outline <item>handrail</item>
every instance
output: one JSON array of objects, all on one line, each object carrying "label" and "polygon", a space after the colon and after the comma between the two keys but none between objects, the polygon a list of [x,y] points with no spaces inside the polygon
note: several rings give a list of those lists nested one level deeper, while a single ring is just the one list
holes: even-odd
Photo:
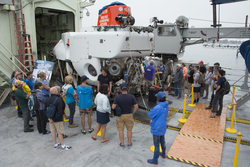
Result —
[{"label": "handrail", "polygon": [[[8,51],[8,52],[11,56],[11,58],[13,58],[23,67],[29,72],[29,70],[16,58],[14,54],[12,54],[0,41],[0,45]],[[21,71],[22,71],[25,76],[27,75],[14,63],[15,62],[10,61],[10,57],[7,56],[1,51],[4,56],[16,67]]]}]

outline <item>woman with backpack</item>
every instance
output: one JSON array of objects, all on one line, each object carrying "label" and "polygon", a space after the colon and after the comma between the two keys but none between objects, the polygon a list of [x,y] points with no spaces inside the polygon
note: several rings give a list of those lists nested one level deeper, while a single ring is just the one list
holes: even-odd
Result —
[{"label": "woman with backpack", "polygon": [[73,123],[73,118],[74,118],[76,102],[77,102],[78,105],[78,101],[77,94],[74,90],[71,84],[72,84],[73,80],[74,79],[70,76],[66,76],[65,79],[65,85],[63,85],[62,90],[63,92],[66,96],[66,102],[69,107],[70,113],[69,119],[69,123],[68,127],[71,128],[72,128],[79,126]]},{"label": "woman with backpack", "polygon": [[42,91],[41,91],[43,88],[43,86],[41,82],[38,82],[34,84],[34,87],[32,91],[32,94],[34,98],[34,104],[33,108],[36,112],[37,122],[37,127],[39,134],[48,134],[51,132],[47,130],[46,129],[46,120],[47,118],[45,114],[45,107],[46,99]]},{"label": "woman with backpack", "polygon": [[[219,70],[218,77],[217,87],[214,91],[214,98],[212,103],[213,109],[212,108],[213,115],[210,116],[210,118],[215,118],[217,116],[221,116],[221,114],[223,106],[223,102],[224,92],[221,91],[223,85],[226,80],[225,75],[225,71],[223,70]],[[218,105],[220,106],[218,110]]]}]

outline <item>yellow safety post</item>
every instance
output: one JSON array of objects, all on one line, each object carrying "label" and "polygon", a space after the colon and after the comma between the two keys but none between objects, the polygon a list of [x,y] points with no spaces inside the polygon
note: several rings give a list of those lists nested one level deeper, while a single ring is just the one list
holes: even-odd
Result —
[{"label": "yellow safety post", "polygon": [[[155,146],[153,144],[150,148],[150,151],[154,152],[155,148]],[[160,152],[162,152],[162,149],[160,145]]]},{"label": "yellow safety post", "polygon": [[189,107],[196,107],[196,104],[193,103],[194,99],[194,84],[192,84],[192,93],[191,104],[188,104]]},{"label": "yellow safety post", "polygon": [[18,106],[16,106],[15,109],[18,109]]},{"label": "yellow safety post", "polygon": [[[101,137],[101,128],[97,134],[98,137]],[[106,136],[106,133],[105,134]]]},{"label": "yellow safety post", "polygon": [[237,135],[238,136],[237,141],[235,153],[233,167],[237,167],[237,163],[239,151],[240,144],[242,135],[240,131]]},{"label": "yellow safety post", "polygon": [[233,93],[232,98],[231,105],[226,108],[231,109],[233,106],[235,93],[235,85],[233,88]]},{"label": "yellow safety post", "polygon": [[[68,119],[67,119],[64,115],[64,122],[68,122],[70,120]],[[64,102],[65,104],[65,96],[62,97]],[[66,115],[66,107],[64,110],[64,114]]]},{"label": "yellow safety post", "polygon": [[231,118],[231,127],[230,128],[226,128],[226,132],[231,133],[236,133],[236,129],[233,129],[233,126],[235,114],[236,106],[236,102],[234,102],[233,106],[233,110]]},{"label": "yellow safety post", "polygon": [[183,113],[183,114],[182,118],[181,118],[177,120],[181,123],[185,123],[187,120],[185,117],[186,103],[187,96],[185,93],[185,95],[184,98],[185,96],[184,100]]},{"label": "yellow safety post", "polygon": [[155,76],[155,85],[157,85],[157,78]]}]

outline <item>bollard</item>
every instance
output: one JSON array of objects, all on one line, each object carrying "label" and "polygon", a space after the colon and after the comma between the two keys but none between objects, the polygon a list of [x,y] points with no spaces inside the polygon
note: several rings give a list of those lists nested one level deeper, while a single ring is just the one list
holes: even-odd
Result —
[{"label": "bollard", "polygon": [[191,104],[188,104],[189,107],[196,107],[196,104],[193,103],[194,99],[194,84],[192,84],[192,93]]},{"label": "bollard", "polygon": [[[68,118],[64,116],[64,122],[68,122],[70,120]],[[62,97],[64,102],[65,104],[65,96]],[[64,113],[66,116],[66,108],[65,106]]]},{"label": "bollard", "polygon": [[177,120],[181,123],[185,123],[187,120],[185,117],[186,103],[187,96],[186,94],[185,94],[184,98],[185,96],[183,110],[183,114],[182,118],[181,118]]},{"label": "bollard", "polygon": [[232,98],[231,105],[226,108],[231,109],[233,106],[235,93],[235,85],[233,88],[233,93]]},{"label": "bollard", "polygon": [[[97,134],[98,137],[101,137],[101,128]],[[106,136],[106,133],[105,134]]]},{"label": "bollard", "polygon": [[157,85],[157,77],[155,77],[155,85]]},{"label": "bollard", "polygon": [[237,167],[237,163],[239,151],[240,144],[242,135],[240,131],[237,135],[238,136],[237,140],[235,153],[233,167]]},{"label": "bollard", "polygon": [[[150,148],[150,151],[154,152],[155,148],[155,146],[153,144]],[[162,152],[162,149],[160,145],[160,150],[158,151]]]},{"label": "bollard", "polygon": [[236,133],[236,129],[233,129],[233,126],[235,114],[236,106],[236,102],[234,102],[233,106],[233,110],[231,118],[231,127],[230,128],[226,128],[226,132],[231,133]]}]

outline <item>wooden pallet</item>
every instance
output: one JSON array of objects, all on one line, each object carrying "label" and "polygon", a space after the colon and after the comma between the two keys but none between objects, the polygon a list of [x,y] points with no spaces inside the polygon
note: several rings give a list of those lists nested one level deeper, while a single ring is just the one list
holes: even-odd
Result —
[{"label": "wooden pallet", "polygon": [[187,163],[198,166],[208,166],[219,167],[220,165],[223,145],[224,133],[225,129],[227,108],[225,106],[220,117],[216,116],[216,118],[212,118],[208,117],[212,114],[211,110],[206,110],[205,108],[207,105],[198,104],[189,117],[173,144],[167,155],[167,158],[177,160],[181,162]]}]

